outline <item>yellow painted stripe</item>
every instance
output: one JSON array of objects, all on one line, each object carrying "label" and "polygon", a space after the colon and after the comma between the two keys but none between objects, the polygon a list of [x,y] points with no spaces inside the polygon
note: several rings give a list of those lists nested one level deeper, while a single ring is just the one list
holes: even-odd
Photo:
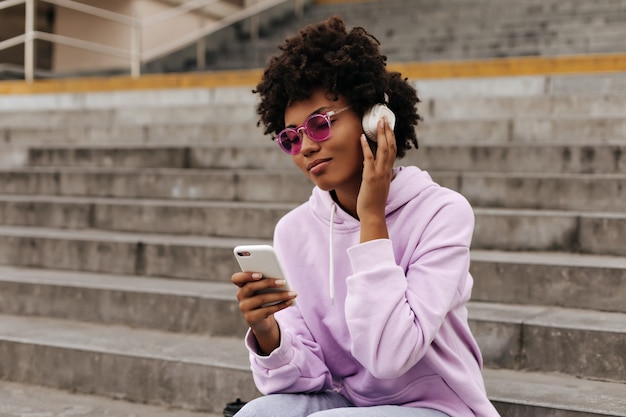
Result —
[{"label": "yellow painted stripe", "polygon": [[77,92],[127,90],[157,89],[203,87],[209,88],[223,86],[255,86],[262,74],[261,70],[242,70],[234,71],[194,73],[158,74],[146,74],[137,79],[127,76],[97,77],[37,80],[30,84],[23,81],[10,80],[0,82],[0,94],[28,94],[62,92]]},{"label": "yellow painted stripe", "polygon": [[[396,63],[389,63],[389,70],[400,72],[405,77],[413,80],[441,78],[513,76],[534,75],[581,74],[617,72],[624,72],[626,77],[626,54],[605,54],[601,55],[579,55],[575,56],[503,58],[484,60],[450,61]],[[30,94],[60,92],[77,92],[180,88],[203,87],[203,88],[243,86],[253,88],[262,76],[262,69],[247,70],[165,74],[148,74],[136,79],[126,76],[38,80],[30,84],[23,81],[0,81],[0,94]]]},{"label": "yellow painted stripe", "polygon": [[511,76],[534,75],[548,75],[594,73],[626,72],[626,54],[605,54],[601,55],[587,55],[544,57],[526,57],[504,58],[485,60],[452,61],[397,63],[389,65],[389,69],[400,72],[406,77],[410,79],[477,77]]},{"label": "yellow painted stripe", "polygon": [[315,0],[314,3],[317,4],[334,4],[353,3],[361,3],[368,2],[381,1],[379,0]]}]

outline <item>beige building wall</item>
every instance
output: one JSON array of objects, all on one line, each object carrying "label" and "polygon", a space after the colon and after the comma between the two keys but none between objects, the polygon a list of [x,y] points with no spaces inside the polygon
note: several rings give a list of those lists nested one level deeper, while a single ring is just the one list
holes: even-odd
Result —
[{"label": "beige building wall", "polygon": [[[62,7],[56,7],[55,33],[61,35],[101,44],[123,50],[130,53],[132,34],[129,26]],[[91,52],[86,50],[57,44],[53,60],[53,72],[68,73],[79,71],[126,69],[130,69],[130,60],[105,54]],[[142,51],[149,51],[154,48],[176,39],[199,28],[212,20],[207,16],[197,13],[187,13],[170,20],[147,27],[141,33],[141,45]],[[172,8],[171,4],[156,0],[82,0],[81,3],[90,5],[128,16],[135,15],[143,19],[152,17]]]}]

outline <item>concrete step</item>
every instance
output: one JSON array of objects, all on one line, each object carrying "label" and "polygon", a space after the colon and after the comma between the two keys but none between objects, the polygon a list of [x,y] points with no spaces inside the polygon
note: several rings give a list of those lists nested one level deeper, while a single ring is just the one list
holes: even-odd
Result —
[{"label": "concrete step", "polygon": [[97,273],[2,266],[0,270],[0,314],[66,319],[103,324],[116,324],[139,328],[181,333],[190,333],[217,336],[243,337],[247,328],[236,303],[236,287],[228,282],[230,275],[225,276],[222,283],[159,278],[155,277]]},{"label": "concrete step", "polygon": [[20,227],[0,226],[0,265],[4,265],[113,274],[175,278],[210,281],[227,281],[237,268],[232,251],[237,244],[270,243],[266,240],[245,238],[226,238],[166,235],[153,233],[127,233],[115,231],[58,229],[35,227],[26,228]]},{"label": "concrete step", "polygon": [[[535,12],[529,15],[519,11],[506,15],[499,10],[496,17],[480,6],[466,12],[455,10],[442,10],[438,13],[420,13],[421,18],[413,19],[412,24],[418,24],[417,30],[403,31],[396,30],[401,26],[390,26],[402,22],[410,24],[407,20],[412,19],[410,14],[398,16],[383,23],[388,24],[385,35],[381,41],[384,49],[389,45],[394,46],[404,43],[426,43],[430,41],[444,41],[446,46],[453,48],[462,45],[479,46],[488,41],[498,40],[507,42],[513,40],[518,44],[534,44],[540,42],[551,42],[562,50],[567,40],[578,40],[582,45],[607,34],[624,31],[621,25],[626,19],[626,6],[620,10],[615,9],[595,10],[591,13],[576,11],[556,14],[552,10],[545,14]],[[578,43],[566,43],[570,52]]]},{"label": "concrete step", "polygon": [[[359,1],[359,7],[352,7],[351,1],[336,1],[325,4],[318,4],[311,8],[311,13],[343,12],[352,17],[358,16],[372,18],[380,16],[397,16],[399,21],[403,19],[417,19],[428,21],[430,16],[443,18],[449,14],[454,17],[462,17],[467,13],[469,17],[489,19],[499,15],[504,19],[538,16],[542,16],[547,19],[553,16],[567,15],[571,14],[580,15],[587,13],[609,12],[622,9],[623,2],[612,0],[600,0],[589,3],[570,1],[557,2],[551,1],[526,0],[522,2],[506,1],[475,0],[469,1],[454,1],[444,4],[434,1],[420,1],[420,10],[413,10],[409,7],[414,4],[411,0],[391,0],[385,2],[385,7],[380,6],[379,2]],[[390,22],[380,21],[380,24],[390,24]],[[595,10],[592,6],[596,6]]]},{"label": "concrete step", "polygon": [[[190,206],[212,201],[218,204],[229,201],[300,204],[308,199],[313,185],[303,174],[293,167],[275,171],[249,170],[122,169],[46,168],[0,170],[0,193],[24,197],[24,201],[30,201],[27,197],[47,199],[57,195],[61,201],[68,197],[91,197],[137,199],[137,204],[146,199],[167,200],[173,205],[177,202],[194,202]],[[626,174],[560,174],[476,172],[453,172],[437,171],[437,167],[429,173],[440,185],[462,192],[476,207],[526,208],[585,211],[622,211],[625,191],[623,186]]]},{"label": "concrete step", "polygon": [[603,211],[623,212],[625,206],[626,196],[626,174],[613,175],[563,174],[565,175],[480,173],[456,173],[430,172],[434,179],[440,184],[456,190],[463,194],[475,207],[491,207],[548,210]]},{"label": "concrete step", "polygon": [[139,169],[132,168],[128,169],[41,168],[11,169],[0,170],[0,193],[8,194],[85,196],[144,199],[211,200],[219,201],[304,202],[310,196],[313,185],[306,177],[292,167],[288,169],[239,170]]},{"label": "concrete step", "polygon": [[136,145],[163,144],[209,144],[238,142],[243,143],[262,143],[270,138],[264,138],[262,128],[257,126],[253,123],[224,123],[218,124],[196,123],[167,123],[165,124],[154,124],[115,126],[45,127],[4,128],[0,132],[4,144],[19,147],[23,147],[35,145],[78,145],[95,145],[99,144],[122,145],[132,144]]},{"label": "concrete step", "polygon": [[486,367],[531,371],[562,373],[588,379],[598,379],[622,383],[626,394],[626,357],[623,350],[626,345],[626,314],[544,306],[524,306],[520,305],[472,302],[469,309],[470,315],[470,326],[480,346]]},{"label": "concrete step", "polygon": [[589,213],[585,212],[537,210],[481,209],[475,209],[476,223],[472,247],[478,249],[494,249],[512,251],[551,251],[574,252],[621,256],[626,255],[626,245],[624,238],[626,231],[626,212],[608,213]]},{"label": "concrete step", "polygon": [[[209,104],[199,99],[199,103],[184,103],[176,107],[155,106],[148,103],[140,104],[134,107],[115,107],[72,109],[43,109],[26,112],[22,111],[10,111],[0,112],[0,128],[47,128],[82,127],[133,126],[160,125],[168,123],[205,124],[214,124],[220,122],[255,124],[258,119],[253,102],[231,103],[213,103]],[[250,96],[255,97],[250,90]]]},{"label": "concrete step", "polygon": [[409,152],[401,162],[405,164],[413,164],[430,171],[437,171],[456,170],[464,172],[538,173],[551,174],[626,174],[626,144],[606,145],[574,144],[545,144],[487,144],[445,145],[428,144],[423,146],[416,152]]},{"label": "concrete step", "polygon": [[[142,109],[201,107],[205,106],[209,108],[234,105],[249,109],[257,103],[259,97],[251,93],[253,85],[237,87],[193,88],[142,90],[121,90],[101,92],[71,92],[5,95],[0,97],[0,113],[7,113],[14,115],[18,112],[112,110],[132,119],[132,109],[137,109],[141,115]],[[622,97],[626,89],[626,77],[621,73],[565,74],[526,76],[473,77],[409,80],[416,86],[423,103],[421,108],[425,115],[428,101],[433,99],[498,97],[531,97],[556,96],[588,96],[591,102],[597,102],[599,96]],[[37,121],[25,125],[24,116],[18,116],[22,120],[17,126],[30,127],[37,126]],[[61,118],[53,112],[52,119]],[[8,126],[12,126],[9,116]],[[100,116],[104,120],[109,116]],[[469,113],[475,111],[468,108]],[[603,116],[602,112],[596,116]]]},{"label": "concrete step", "polygon": [[[53,228],[62,227],[66,229],[45,234],[62,239],[99,240],[102,233],[105,240],[116,234],[124,236],[125,245],[138,244],[144,240],[143,234],[160,236],[160,243],[177,245],[176,240],[196,239],[185,243],[205,245],[213,243],[215,238],[268,240],[272,238],[274,224],[293,206],[245,203],[196,202],[192,203],[161,200],[127,200],[123,201],[98,199],[93,200],[56,197],[51,200],[39,197],[4,196],[0,220],[5,227],[0,228],[0,235],[17,233],[34,234],[22,241],[22,245],[33,246],[29,241],[37,237],[36,227]],[[594,212],[493,208],[475,208],[476,224],[472,246],[477,249],[485,249],[580,252],[613,255],[626,255],[626,248],[623,237],[626,232],[626,212]],[[116,244],[108,241],[105,246]]]},{"label": "concrete step", "polygon": [[0,112],[32,111],[53,110],[87,110],[116,109],[125,113],[132,114],[132,109],[145,107],[154,108],[170,108],[179,106],[198,105],[204,105],[209,106],[247,103],[249,105],[256,103],[257,97],[251,93],[252,86],[244,86],[240,87],[212,88],[159,88],[151,90],[127,90],[121,89],[110,91],[65,92],[36,94],[8,95],[0,97]]},{"label": "concrete step", "polygon": [[[403,34],[394,34],[392,38],[383,40],[383,50],[396,61],[432,61],[438,59],[443,60],[488,59],[496,57],[543,56],[554,56],[563,55],[563,45],[567,43],[567,55],[586,54],[620,53],[624,51],[622,40],[626,34],[623,21],[614,23],[598,22],[595,31],[592,24],[587,24],[587,32],[580,31],[580,21],[567,25],[560,24],[541,27],[546,21],[536,21],[517,26],[502,27],[486,31],[476,31],[474,26],[466,30],[456,30],[452,33],[437,35],[427,32]],[[268,47],[266,56],[271,54],[271,48]],[[589,31],[594,31],[594,35],[590,35]]]},{"label": "concrete step", "polygon": [[129,168],[160,168],[213,169],[236,168],[240,169],[285,168],[296,168],[292,160],[278,148],[276,144],[268,138],[266,142],[253,145],[249,144],[205,146],[168,146],[70,147],[38,147],[25,150],[26,165],[34,167],[84,167]]},{"label": "concrete step", "polygon": [[[452,169],[465,172],[479,171],[483,172],[578,173],[626,174],[626,144],[613,145],[565,144],[560,145],[544,144],[488,144],[446,145],[428,144],[410,152],[399,163],[416,165],[424,169],[434,171],[444,171]],[[168,147],[157,146],[83,147],[38,147],[25,150],[21,158],[23,165],[38,167],[169,168],[206,169],[238,169],[295,168],[292,160],[277,149],[275,144],[268,140],[266,144],[239,146],[210,146],[188,147],[184,146]]]},{"label": "concrete step", "polygon": [[473,77],[421,80],[416,80],[415,85],[422,100],[436,99],[513,97],[562,96],[583,96],[596,97],[600,95],[615,97],[622,96],[626,93],[626,77],[620,72],[613,73],[574,74],[543,76],[489,77]]},{"label": "concrete step", "polygon": [[624,144],[626,136],[626,120],[622,116],[611,117],[587,118],[583,120],[576,118],[519,118],[507,120],[496,119],[488,120],[436,120],[426,121],[417,128],[418,137],[424,145],[436,144],[440,145],[497,144],[549,144],[553,145],[574,144]]},{"label": "concrete step", "polygon": [[[60,320],[4,315],[0,321],[0,347],[13,359],[2,369],[3,379],[24,384],[34,384],[83,393],[114,397],[132,401],[219,412],[225,403],[232,400],[233,395],[248,400],[257,396],[250,374],[247,356],[240,338],[225,338],[167,333],[109,325],[105,326]],[[560,409],[563,416],[573,417],[593,410],[593,415],[624,416],[624,383],[592,381],[549,373],[532,373],[506,369],[485,369],[485,379],[489,395],[499,408],[526,410],[521,416],[531,416],[543,407]],[[538,352],[537,356],[549,359],[555,346],[550,346],[550,352]],[[41,372],[63,366],[64,373]],[[478,305],[471,305],[472,315],[482,308]],[[495,325],[507,327],[506,318]],[[592,401],[600,393],[604,401]],[[553,319],[547,312],[544,320]],[[142,375],[152,375],[147,381]],[[529,307],[525,312],[534,314]]]},{"label": "concrete step", "polygon": [[544,118],[548,116],[579,116],[585,118],[593,117],[622,116],[626,113],[626,97],[617,95],[562,94],[558,95],[521,96],[511,97],[461,97],[449,98],[441,97],[428,100],[419,107],[424,116],[428,120],[472,119],[534,117]]},{"label": "concrete step", "polygon": [[[227,337],[243,337],[247,327],[238,310],[235,287],[229,282],[203,282],[125,275],[101,274],[84,272],[8,267],[0,267],[0,314],[5,314],[75,320],[100,324],[124,325],[136,328]],[[533,282],[520,283],[512,286],[508,297],[499,296],[507,282],[514,278],[507,278],[495,288],[487,289],[485,283],[491,276],[475,276],[477,284],[472,309],[484,313],[477,313],[476,323],[490,322],[486,327],[511,332],[509,321],[514,317],[518,321],[544,314],[559,305],[568,307],[558,311],[574,311],[577,321],[580,316],[589,317],[586,328],[600,331],[603,327],[594,327],[592,317],[599,317],[604,321],[608,317],[623,318],[625,306],[617,304],[623,294],[619,289],[607,297],[606,304],[598,306],[600,298],[593,302],[582,300],[582,294],[586,293],[588,298],[608,293],[610,288],[595,289],[595,284],[608,282],[612,277],[602,277],[601,272],[609,271],[623,281],[626,274],[624,259],[613,259],[613,264],[621,262],[621,267],[587,267],[589,282],[575,282],[559,276],[554,272],[563,272],[580,276],[586,271],[579,272],[573,267],[561,266],[559,270],[549,263],[533,265],[540,257],[526,256],[532,259],[522,264],[528,269],[543,267],[546,274],[543,289],[549,294],[537,296],[535,301],[528,295],[522,295],[519,300],[512,298],[524,287],[531,287]],[[500,351],[496,345],[489,347],[491,353],[487,355],[494,365],[510,367],[525,365],[510,351]],[[475,261],[485,254],[474,250],[472,272],[489,267],[496,268],[500,266],[494,261]],[[505,343],[505,338],[500,337],[493,342],[482,328],[479,339],[489,343]],[[601,263],[603,257],[588,258],[587,262]],[[599,308],[610,314],[597,316],[598,310],[584,310]],[[519,261],[520,256],[509,254],[513,261]],[[568,257],[555,253],[554,258],[563,259]],[[491,257],[503,254],[495,252],[486,254]],[[560,297],[570,299],[553,302]],[[581,323],[572,322],[575,329]],[[480,300],[489,297],[489,303]],[[528,281],[539,280],[534,277]]]},{"label": "concrete step", "polygon": [[[195,103],[191,102],[174,107],[155,106],[150,103],[142,103],[132,108],[116,107],[73,109],[46,109],[26,111],[8,111],[0,112],[0,129],[19,128],[116,127],[147,126],[169,124],[217,124],[222,123],[255,124],[259,118],[254,101],[235,103],[208,103],[202,99]],[[475,119],[508,119],[516,117],[553,117],[576,116],[583,118],[595,117],[620,116],[626,114],[626,97],[619,95],[595,94],[551,95],[492,97],[457,97],[453,99],[443,97],[425,98],[418,108],[426,120]],[[253,99],[259,98],[250,92]]]},{"label": "concrete step", "polygon": [[133,402],[220,414],[227,403],[234,400],[234,396],[247,400],[259,395],[251,378],[246,351],[241,338],[224,338],[187,334],[179,334],[119,326],[85,323],[47,318],[2,315],[0,321],[0,350],[3,356],[0,379],[16,383],[38,385],[85,394],[93,394]]},{"label": "concrete step", "polygon": [[[389,1],[384,8],[376,4],[370,7],[362,2],[357,8],[339,4],[317,5],[308,9],[304,17],[297,22],[297,26],[323,19],[333,14],[340,14],[347,20],[348,24],[367,27],[380,39],[383,45],[393,44],[394,37],[400,27],[411,27],[417,23],[417,27],[410,31],[404,31],[415,36],[433,33],[435,27],[450,35],[449,44],[455,44],[462,41],[468,33],[501,33],[506,31],[527,29],[531,40],[535,37],[546,37],[555,32],[559,34],[567,33],[572,26],[593,39],[602,28],[601,21],[610,24],[616,17],[626,13],[623,6],[613,3],[595,4],[597,9],[589,9],[579,6],[557,6],[551,7],[553,2],[538,4],[525,1],[518,5],[508,2],[469,2],[451,7],[436,7],[424,6],[422,1],[419,9],[412,8],[413,4],[409,2]],[[276,44],[285,36],[286,32],[293,32],[295,24],[288,25],[288,30],[274,30],[265,38],[267,42]],[[586,25],[599,28],[597,31],[581,30]],[[561,44],[562,49],[570,45]]]},{"label": "concrete step", "polygon": [[626,386],[622,383],[613,383],[601,381],[592,381],[554,373],[537,373],[485,368],[483,372],[486,388],[490,398],[502,416],[514,416],[525,417],[548,416],[577,417],[583,416],[606,417],[621,417],[626,416]]},{"label": "concrete step", "polygon": [[494,250],[490,251],[475,249],[471,251],[471,263],[470,270],[474,279],[474,286],[471,300],[488,302],[554,306],[569,308],[626,313],[626,257],[550,252],[515,252]]},{"label": "concrete step", "polygon": [[[335,13],[343,16],[349,26],[364,26],[382,42],[383,51],[392,62],[431,60],[469,59],[532,55],[570,55],[584,53],[619,53],[625,51],[619,38],[625,34],[622,25],[626,15],[626,9],[622,6],[613,4],[603,9],[583,11],[561,11],[546,5],[529,5],[524,2],[523,8],[503,9],[499,3],[475,5],[469,8],[459,8],[423,9],[421,2],[418,10],[411,4],[400,11],[393,7],[371,9],[367,12],[361,11],[362,5],[357,8],[339,8],[335,5],[321,8],[317,6],[308,10],[304,17],[289,25],[267,30],[261,38],[246,42],[223,42],[209,49],[209,67],[221,69],[228,68],[257,68],[264,66],[264,58],[273,54],[285,37],[294,33],[305,24],[319,21]],[[407,27],[415,28],[409,31],[398,29]]]},{"label": "concrete step", "polygon": [[31,417],[35,416],[58,417],[101,417],[105,416],[110,417],[219,417],[224,414],[209,414],[180,409],[174,409],[168,406],[152,406],[98,396],[81,394],[39,386],[0,381],[0,414],[4,417]]},{"label": "concrete step", "polygon": [[[564,417],[579,417],[581,411],[591,413],[595,416],[623,416],[621,400],[623,395],[621,385],[602,382],[586,381],[561,375],[551,374],[523,373],[505,370],[485,369],[483,372],[487,388],[493,403],[503,416],[536,416],[539,412],[546,413],[547,409],[556,410]],[[0,382],[1,413],[8,417],[30,417],[34,414],[52,417],[65,417],[69,414],[78,417],[180,417],[219,417],[223,414],[217,414],[143,405],[110,399],[100,396],[80,394],[37,386],[5,382]],[[608,399],[609,403],[599,403],[598,398]]]},{"label": "concrete step", "polygon": [[294,208],[293,204],[233,202],[191,201],[118,199],[67,197],[17,196],[0,195],[0,224],[18,226],[33,226],[75,229],[88,229],[185,235],[225,237],[243,237],[265,239],[272,236],[275,224],[285,213]]},{"label": "concrete step", "polygon": [[[213,264],[212,269],[222,271],[222,276],[211,276],[213,281],[203,282],[130,274],[96,273],[79,270],[50,270],[33,267],[0,266],[0,313],[52,317],[113,324],[118,324],[176,332],[188,332],[228,336],[243,333],[245,327],[237,315],[232,315],[238,308],[234,305],[235,289],[230,283],[230,275],[236,270],[225,257],[221,265]],[[530,253],[472,250],[471,271],[475,280],[473,295],[475,301],[537,305],[626,313],[623,301],[626,276],[626,258],[562,253]]]},{"label": "concrete step", "polygon": [[[626,136],[626,121],[622,116],[604,117],[569,117],[455,120],[429,120],[418,126],[417,131],[422,143],[435,144],[504,143],[581,143],[588,144],[623,143]],[[39,145],[89,145],[102,144],[115,145],[194,144],[194,145],[243,143],[258,144],[268,143],[269,137],[264,137],[262,127],[258,127],[253,123],[178,123],[119,126],[101,126],[42,128],[5,128],[2,133],[5,144],[20,147]]]}]

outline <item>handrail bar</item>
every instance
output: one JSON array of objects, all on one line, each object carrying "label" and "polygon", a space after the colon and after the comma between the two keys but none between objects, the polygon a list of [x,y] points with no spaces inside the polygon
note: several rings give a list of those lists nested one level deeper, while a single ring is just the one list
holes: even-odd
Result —
[{"label": "handrail bar", "polygon": [[[98,43],[46,32],[36,31],[34,27],[35,0],[0,0],[0,10],[25,3],[25,33],[6,40],[0,41],[0,51],[24,43],[24,73],[26,81],[32,82],[34,78],[34,40],[38,39],[96,52],[110,55],[129,60],[130,72],[133,77],[139,77],[141,63],[164,56],[171,52],[196,42],[200,45],[203,38],[215,32],[239,21],[249,18],[253,18],[262,12],[281,4],[293,1],[295,13],[301,15],[306,0],[260,0],[253,5],[242,9],[214,22],[209,23],[194,31],[148,51],[141,51],[141,32],[144,28],[167,20],[189,12],[218,2],[220,0],[192,0],[155,15],[143,19],[129,16],[70,0],[38,0],[112,21],[131,27],[131,37],[128,50],[122,49]],[[200,54],[197,62],[202,62]]]},{"label": "handrail bar", "polygon": [[104,45],[61,35],[37,31],[35,31],[34,34],[35,38],[69,46],[101,53],[114,56],[121,58],[128,59],[131,57],[131,53],[127,50]]},{"label": "handrail bar", "polygon": [[[21,65],[2,63],[0,66],[0,73],[7,72],[24,75],[24,67]],[[38,69],[36,70],[37,74],[41,76],[50,78],[54,76],[54,73],[50,71]]]},{"label": "handrail bar", "polygon": [[7,49],[25,42],[26,38],[26,34],[21,34],[9,39],[3,40],[5,41],[0,41],[0,51],[6,49]]},{"label": "handrail bar", "polygon": [[136,23],[136,19],[120,13],[112,12],[108,10],[85,4],[70,0],[40,0],[51,4],[81,12],[102,18],[114,21],[121,24],[125,24],[131,26]]},{"label": "handrail bar", "polygon": [[1,2],[0,3],[0,10],[18,5],[26,2],[24,1],[26,0],[5,0]]},{"label": "handrail bar", "polygon": [[161,57],[173,50],[187,46],[199,39],[217,31],[229,25],[262,12],[281,3],[285,2],[285,0],[266,0],[232,14],[216,22],[212,22],[199,29],[189,33],[177,39],[154,48],[142,54],[142,60],[147,61]]},{"label": "handrail bar", "polygon": [[[141,22],[141,27],[143,28],[151,26],[162,22],[167,20],[171,18],[177,17],[190,11],[206,7],[210,5],[218,2],[220,0],[191,0],[155,15],[144,18]],[[195,3],[200,3],[197,5],[193,4]]]}]

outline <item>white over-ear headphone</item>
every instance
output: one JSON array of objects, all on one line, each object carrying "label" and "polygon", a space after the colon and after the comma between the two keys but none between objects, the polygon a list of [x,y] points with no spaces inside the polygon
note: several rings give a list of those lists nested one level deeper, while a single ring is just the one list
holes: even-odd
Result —
[{"label": "white over-ear headphone", "polygon": [[[362,127],[367,138],[371,141],[376,142],[377,140],[377,125],[379,120],[384,116],[386,116],[388,123],[393,131],[394,130],[396,118],[393,112],[388,108],[386,104],[377,104],[367,111],[366,111],[362,119]],[[386,103],[388,103],[388,96],[385,92],[384,98]]]}]

